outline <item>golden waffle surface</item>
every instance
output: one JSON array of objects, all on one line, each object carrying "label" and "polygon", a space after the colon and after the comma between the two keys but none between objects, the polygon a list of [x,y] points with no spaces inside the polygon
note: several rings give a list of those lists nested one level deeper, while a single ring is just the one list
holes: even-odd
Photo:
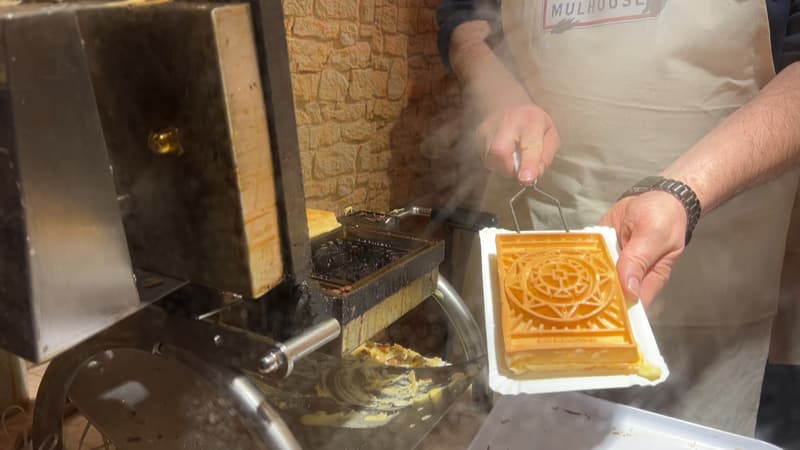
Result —
[{"label": "golden waffle surface", "polygon": [[532,377],[572,376],[636,373],[640,371],[640,353],[632,333],[625,300],[616,273],[615,267],[602,235],[587,233],[554,233],[550,234],[506,234],[497,236],[497,265],[501,295],[501,317],[506,366],[514,374]]}]

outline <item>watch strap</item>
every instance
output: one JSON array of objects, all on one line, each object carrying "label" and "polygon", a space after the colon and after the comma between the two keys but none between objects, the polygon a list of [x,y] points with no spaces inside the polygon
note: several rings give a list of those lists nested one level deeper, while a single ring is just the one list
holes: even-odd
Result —
[{"label": "watch strap", "polygon": [[620,196],[620,200],[626,197],[638,195],[646,192],[659,191],[668,193],[680,201],[683,206],[687,216],[687,221],[685,243],[686,246],[690,242],[693,232],[699,220],[702,209],[700,202],[695,192],[686,184],[677,180],[656,176],[651,176],[643,179]]}]

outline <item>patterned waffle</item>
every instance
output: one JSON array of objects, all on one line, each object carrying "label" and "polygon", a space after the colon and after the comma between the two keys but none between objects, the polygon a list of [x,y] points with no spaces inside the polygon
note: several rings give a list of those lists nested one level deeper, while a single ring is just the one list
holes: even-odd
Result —
[{"label": "patterned waffle", "polygon": [[497,261],[501,295],[501,318],[507,366],[514,374],[534,376],[565,376],[634,373],[639,372],[640,354],[632,333],[625,300],[616,273],[615,267],[602,235],[587,233],[555,233],[551,234],[506,234],[497,236]]}]

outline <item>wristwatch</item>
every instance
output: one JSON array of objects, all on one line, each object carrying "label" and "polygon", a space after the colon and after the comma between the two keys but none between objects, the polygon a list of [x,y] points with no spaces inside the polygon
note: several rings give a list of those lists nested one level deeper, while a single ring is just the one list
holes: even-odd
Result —
[{"label": "wristwatch", "polygon": [[687,216],[687,221],[685,245],[688,245],[695,227],[699,219],[701,211],[701,204],[695,193],[689,186],[684,183],[679,181],[658,176],[651,176],[643,179],[636,184],[620,196],[619,200],[626,197],[638,195],[646,192],[657,191],[667,192],[680,201],[684,208]]}]

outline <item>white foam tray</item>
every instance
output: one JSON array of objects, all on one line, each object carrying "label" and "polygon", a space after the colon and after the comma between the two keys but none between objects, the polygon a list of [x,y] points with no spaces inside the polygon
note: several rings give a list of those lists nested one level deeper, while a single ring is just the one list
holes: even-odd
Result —
[{"label": "white foam tray", "polygon": [[[663,382],[669,375],[669,370],[659,350],[644,309],[640,302],[629,308],[629,316],[634,337],[647,361],[661,370],[661,376],[656,380],[650,380],[638,375],[627,375],[572,377],[533,379],[515,379],[505,364],[501,324],[496,322],[500,317],[500,295],[496,264],[496,244],[495,239],[498,234],[508,234],[516,232],[494,228],[487,228],[480,231],[485,320],[489,369],[489,380],[490,388],[497,393],[508,395],[525,393],[530,394],[630,387],[631,386],[651,386]],[[615,230],[607,227],[589,227],[579,232],[601,234],[605,240],[615,264],[619,256]],[[524,234],[556,233],[556,231],[528,231]]]},{"label": "white foam tray", "polygon": [[697,425],[630,407],[616,404],[578,393],[559,393],[554,394],[506,396],[499,399],[470,446],[470,450],[502,449],[517,450],[535,449],[540,450],[683,450],[779,450],[779,448],[761,441]]}]

